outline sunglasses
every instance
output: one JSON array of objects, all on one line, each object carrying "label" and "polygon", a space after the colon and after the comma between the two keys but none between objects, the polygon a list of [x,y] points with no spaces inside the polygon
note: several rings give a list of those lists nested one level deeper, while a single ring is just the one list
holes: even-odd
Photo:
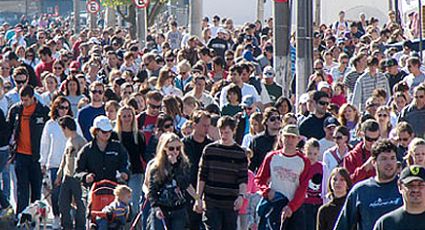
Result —
[{"label": "sunglasses", "polygon": [[111,130],[109,131],[105,131],[101,130],[99,131],[103,134],[108,134],[112,132]]},{"label": "sunglasses", "polygon": [[59,106],[58,109],[61,110],[67,110],[70,108],[67,106]]},{"label": "sunglasses", "polygon": [[388,115],[386,114],[378,114],[378,117],[388,117]]},{"label": "sunglasses", "polygon": [[399,141],[404,141],[405,142],[409,141],[409,138],[399,138]]},{"label": "sunglasses", "polygon": [[376,142],[379,138],[380,137],[374,138],[367,136],[365,136],[365,140],[368,142]]},{"label": "sunglasses", "polygon": [[180,149],[181,147],[170,146],[169,145],[168,150],[172,152],[175,151],[180,151]]},{"label": "sunglasses", "polygon": [[333,138],[336,140],[340,140],[343,139],[343,136],[334,136]]},{"label": "sunglasses", "polygon": [[244,109],[249,111],[253,109],[253,107],[245,107]]},{"label": "sunglasses", "polygon": [[153,109],[161,109],[162,106],[161,105],[157,105],[149,104],[147,105]]},{"label": "sunglasses", "polygon": [[15,80],[16,84],[25,84],[27,80]]},{"label": "sunglasses", "polygon": [[101,90],[92,90],[91,93],[93,94],[97,94],[95,93],[100,94],[101,94],[104,92]]},{"label": "sunglasses", "polygon": [[165,124],[164,127],[164,129],[168,129],[172,127],[174,125],[172,124]]},{"label": "sunglasses", "polygon": [[319,101],[318,104],[322,106],[328,106],[329,104],[329,102],[323,101]]},{"label": "sunglasses", "polygon": [[175,60],[173,59],[166,59],[167,62],[173,62]]},{"label": "sunglasses", "polygon": [[420,95],[418,96],[414,96],[416,100],[417,99],[423,99],[425,96],[425,95]]},{"label": "sunglasses", "polygon": [[62,70],[64,68],[60,67],[54,67],[55,70]]},{"label": "sunglasses", "polygon": [[180,75],[184,75],[188,72],[180,72]]},{"label": "sunglasses", "polygon": [[269,119],[270,122],[281,121],[281,117],[279,116],[271,116]]}]

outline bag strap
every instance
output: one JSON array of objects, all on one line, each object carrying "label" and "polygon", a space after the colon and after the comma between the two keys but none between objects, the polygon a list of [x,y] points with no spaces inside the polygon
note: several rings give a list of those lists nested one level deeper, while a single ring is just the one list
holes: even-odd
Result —
[{"label": "bag strap", "polygon": [[337,153],[337,149],[335,147],[335,150],[331,150],[330,152],[337,162],[337,166],[341,166],[341,165],[343,161],[343,158],[342,160],[339,156],[338,158],[336,151]]}]

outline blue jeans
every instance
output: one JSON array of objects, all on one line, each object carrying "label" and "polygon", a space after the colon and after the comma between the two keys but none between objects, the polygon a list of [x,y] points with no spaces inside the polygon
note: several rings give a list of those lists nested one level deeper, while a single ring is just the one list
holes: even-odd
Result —
[{"label": "blue jeans", "polygon": [[128,182],[128,186],[132,189],[132,195],[131,199],[132,205],[132,211],[133,215],[137,215],[137,214],[139,211],[140,202],[142,194],[142,184],[144,179],[144,175],[142,174],[131,174]]},{"label": "blue jeans", "polygon": [[[17,187],[18,195],[17,210],[16,214],[21,213],[29,204],[31,197],[31,202],[41,199],[42,176],[40,163],[38,161],[34,161],[33,156],[17,153],[16,156],[16,163],[15,168],[17,179]],[[31,190],[31,196],[29,195]]]},{"label": "blue jeans", "polygon": [[230,209],[212,208],[208,208],[204,211],[203,216],[203,221],[206,230],[214,230],[218,229],[225,230],[233,230],[237,229],[237,218],[238,214],[237,211]]},{"label": "blue jeans", "polygon": [[2,185],[1,189],[4,191],[4,195],[9,199],[10,199],[11,189],[11,176],[10,174],[14,172],[11,172],[11,165],[7,164],[6,164],[4,168],[1,172],[2,180]]},{"label": "blue jeans", "polygon": [[53,191],[52,189],[52,193],[51,195],[52,203],[52,207],[54,216],[59,216],[60,214],[58,202],[59,200],[60,186],[55,186],[55,184],[54,183],[57,177],[57,174],[58,168],[51,168],[49,169],[50,173],[50,177]]},{"label": "blue jeans", "polygon": [[[186,222],[187,218],[186,208],[181,208],[181,209],[170,211],[163,211],[164,217],[163,221],[158,219],[157,220],[155,212],[152,211],[150,214],[150,229],[153,230],[159,230],[170,229],[168,230],[177,229],[185,229]],[[165,224],[166,228],[164,226]]]},{"label": "blue jeans", "polygon": [[[9,150],[0,150],[0,171],[1,173],[4,169],[7,163],[9,155]],[[0,188],[0,208],[5,208],[9,206],[8,198],[6,193]]]}]

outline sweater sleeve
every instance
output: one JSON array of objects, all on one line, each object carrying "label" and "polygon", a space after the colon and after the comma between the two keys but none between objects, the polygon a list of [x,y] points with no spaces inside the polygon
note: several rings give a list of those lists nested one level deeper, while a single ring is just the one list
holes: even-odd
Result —
[{"label": "sweater sleeve", "polygon": [[199,166],[198,179],[205,182],[207,179],[208,175],[209,163],[207,159],[206,160],[208,153],[208,147],[209,146],[205,147],[202,155],[200,161]]},{"label": "sweater sleeve", "polygon": [[40,158],[39,163],[40,161],[41,166],[46,166],[50,148],[51,146],[50,130],[50,126],[51,122],[48,122],[47,126],[46,124],[45,126],[42,133],[40,144]]},{"label": "sweater sleeve", "polygon": [[288,203],[289,208],[294,212],[298,210],[298,209],[303,203],[305,199],[307,189],[308,185],[309,179],[310,161],[307,159],[303,158],[304,162],[304,168],[299,178],[299,184],[295,192],[294,198]]},{"label": "sweater sleeve", "polygon": [[356,202],[356,198],[357,194],[358,193],[351,191],[347,197],[346,203],[344,205],[341,211],[337,221],[335,225],[334,230],[349,230],[354,229],[355,224],[356,226],[356,222],[358,219],[358,212]]},{"label": "sweater sleeve", "polygon": [[355,155],[357,154],[350,154],[345,157],[344,158],[343,165],[344,163],[344,168],[346,168],[350,174],[350,177],[353,183],[354,184],[366,178],[367,176],[367,171],[360,167],[359,166],[360,164],[356,156]]},{"label": "sweater sleeve", "polygon": [[269,190],[270,192],[269,181],[271,176],[270,169],[270,165],[272,158],[275,153],[276,152],[270,152],[265,158],[263,162],[260,166],[256,175],[254,181],[258,189],[262,195],[263,197],[267,197]]}]

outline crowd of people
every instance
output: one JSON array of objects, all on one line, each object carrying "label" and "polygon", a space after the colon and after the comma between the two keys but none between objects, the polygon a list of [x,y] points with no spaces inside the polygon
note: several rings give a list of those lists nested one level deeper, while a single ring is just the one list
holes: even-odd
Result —
[{"label": "crowd of people", "polygon": [[[276,83],[273,56],[273,18],[235,26],[231,18],[205,17],[202,21],[202,37],[190,35],[171,17],[167,26],[160,30],[150,29],[144,47],[129,37],[126,28],[84,29],[77,34],[70,27],[69,22],[59,17],[31,21],[25,20],[14,26],[4,23],[0,28],[0,168],[2,181],[0,189],[0,218],[13,212],[18,217],[29,205],[43,197],[43,188],[51,187],[51,206],[54,229],[85,229],[88,223],[100,229],[108,229],[111,225],[123,227],[136,220],[141,229],[227,229],[232,230],[263,229],[339,230],[354,229],[425,229],[425,121],[425,70],[419,55],[414,49],[412,26],[401,25],[391,10],[385,23],[361,14],[359,19],[346,20],[343,10],[335,23],[318,27],[313,36],[314,72],[309,78],[307,89],[299,98],[295,98],[294,84],[282,86]],[[87,191],[95,183],[106,179],[121,184],[114,191],[116,199],[102,210],[103,214],[93,221],[86,219]],[[291,95],[282,95],[283,87],[291,88]],[[401,51],[393,45],[402,41]],[[296,40],[291,40],[291,48],[296,47]]]}]

